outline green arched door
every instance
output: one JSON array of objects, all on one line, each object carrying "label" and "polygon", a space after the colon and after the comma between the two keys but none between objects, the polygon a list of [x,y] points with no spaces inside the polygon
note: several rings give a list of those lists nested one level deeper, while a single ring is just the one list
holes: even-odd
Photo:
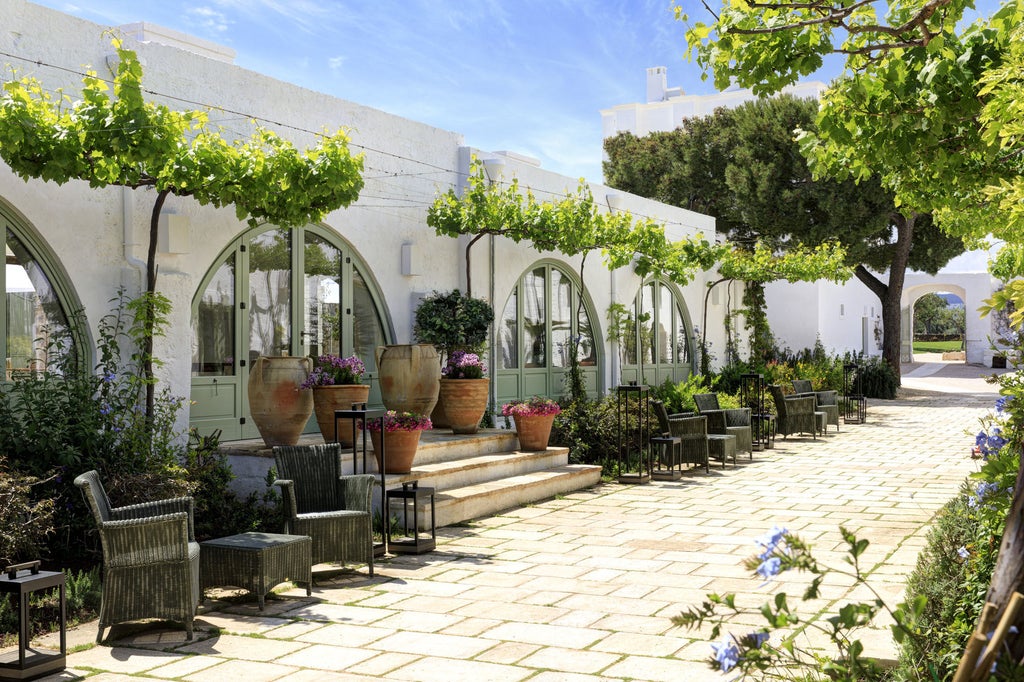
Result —
[{"label": "green arched door", "polygon": [[379,405],[374,349],[391,338],[384,306],[366,268],[348,246],[322,228],[312,226],[288,230],[264,227],[245,233],[227,249],[205,279],[192,307],[192,392],[191,425],[205,432],[221,428],[224,441],[259,436],[248,414],[247,387],[249,369],[259,355],[358,355],[366,365],[372,404]]},{"label": "green arched door", "polygon": [[622,322],[619,347],[622,382],[635,381],[653,386],[661,384],[667,379],[675,383],[685,380],[693,371],[693,347],[692,328],[687,309],[681,295],[673,285],[662,281],[649,281],[642,285],[630,310]]},{"label": "green arched door", "polygon": [[578,338],[577,353],[587,393],[596,396],[599,390],[601,349],[594,340],[601,337],[595,334],[593,306],[583,291],[583,306],[580,306],[581,288],[576,277],[553,263],[541,263],[533,267],[522,276],[508,298],[499,321],[497,396],[499,403],[537,395],[557,397],[565,393],[564,380],[570,365],[574,337]]}]

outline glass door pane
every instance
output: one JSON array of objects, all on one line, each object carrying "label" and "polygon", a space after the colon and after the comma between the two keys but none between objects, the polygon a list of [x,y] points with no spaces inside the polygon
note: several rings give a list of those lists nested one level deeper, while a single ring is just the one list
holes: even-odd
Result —
[{"label": "glass door pane", "polygon": [[509,297],[501,318],[499,334],[500,338],[502,369],[517,369],[519,365],[518,338],[518,288],[515,288]]},{"label": "glass door pane", "polygon": [[547,367],[546,330],[546,269],[538,268],[524,276],[522,285],[523,301],[523,315],[525,367]]},{"label": "glass door pane", "polygon": [[562,368],[570,368],[572,347],[571,340],[572,330],[571,326],[572,316],[572,291],[571,282],[557,270],[551,269],[552,286],[551,319],[551,344],[553,351],[552,366]]},{"label": "glass door pane", "polygon": [[658,305],[656,335],[656,344],[658,356],[657,362],[663,364],[672,364],[674,352],[672,312],[673,304],[671,293],[665,285],[658,285]]},{"label": "glass door pane", "polygon": [[366,280],[354,266],[352,272],[352,288],[353,306],[352,335],[353,353],[358,356],[364,363],[369,373],[377,371],[375,355],[376,348],[387,343],[383,322],[375,304]]},{"label": "glass door pane", "polygon": [[292,334],[291,325],[291,300],[292,290],[291,277],[292,251],[288,231],[274,230],[257,235],[250,243],[249,264],[249,365],[260,355],[276,356],[290,354]]},{"label": "glass door pane", "polygon": [[304,238],[303,311],[303,329],[301,333],[304,354],[316,357],[326,354],[342,355],[341,280],[341,251],[320,237],[307,231]]},{"label": "glass door pane", "polygon": [[192,376],[222,376],[235,374],[234,342],[235,338],[235,254],[231,254],[228,258],[216,271],[199,300],[193,325],[192,360]]}]

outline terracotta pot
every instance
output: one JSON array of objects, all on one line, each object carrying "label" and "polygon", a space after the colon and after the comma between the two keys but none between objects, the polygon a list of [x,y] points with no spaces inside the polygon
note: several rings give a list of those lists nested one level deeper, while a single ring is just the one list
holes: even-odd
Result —
[{"label": "terracotta pot", "polygon": [[294,356],[259,356],[251,366],[248,387],[249,411],[262,438],[268,446],[285,445],[295,445],[313,410],[313,398],[311,390],[299,388],[312,370],[313,358]]},{"label": "terracotta pot", "polygon": [[430,416],[432,424],[434,429],[446,429],[451,427],[446,413],[444,409],[444,402],[439,398]]},{"label": "terracotta pot", "polygon": [[[350,410],[355,403],[361,404],[366,403],[369,395],[369,384],[350,384],[312,387],[314,408],[319,429],[325,442],[333,442],[335,437],[335,424],[334,411],[339,410]],[[338,419],[337,424],[337,442],[344,447],[351,447],[353,443],[353,419]]]},{"label": "terracotta pot", "polygon": [[480,421],[485,413],[488,402],[489,392],[489,379],[449,379],[441,378],[440,383],[440,397],[452,431],[457,434],[472,434],[478,431]]},{"label": "terracotta pot", "polygon": [[[421,430],[397,430],[385,432],[385,443],[386,467],[383,473],[396,474],[410,473],[414,457],[418,447]],[[370,431],[370,435],[378,470],[381,471],[381,431]]]},{"label": "terracotta pot", "polygon": [[521,451],[539,451],[547,448],[555,414],[543,415],[513,416]]},{"label": "terracotta pot", "polygon": [[383,404],[387,409],[399,412],[409,412],[430,415],[438,399],[438,381],[441,375],[439,357],[434,346],[426,344],[380,346],[376,350],[376,360]]}]

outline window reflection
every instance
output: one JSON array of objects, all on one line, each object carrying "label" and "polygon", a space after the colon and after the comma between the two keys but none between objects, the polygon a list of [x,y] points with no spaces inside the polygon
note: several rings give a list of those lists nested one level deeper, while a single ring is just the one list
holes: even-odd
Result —
[{"label": "window reflection", "polygon": [[353,268],[352,284],[353,290],[353,351],[364,363],[368,372],[376,371],[375,351],[377,347],[386,343],[386,339],[382,319],[378,312],[366,280],[357,269]]},{"label": "window reflection", "polygon": [[6,232],[5,255],[5,292],[6,312],[5,329],[6,351],[6,378],[9,379],[21,372],[38,372],[46,368],[52,338],[61,338],[67,329],[67,318],[57,299],[52,286],[42,268],[17,236],[9,228]]},{"label": "window reflection", "polygon": [[552,269],[551,273],[552,287],[551,341],[553,350],[552,366],[566,368],[571,366],[571,357],[573,350],[571,341],[572,331],[571,327],[572,315],[572,291],[571,282],[560,272]]},{"label": "window reflection", "polygon": [[304,311],[303,342],[306,353],[314,357],[329,353],[337,355],[341,353],[341,329],[340,325],[341,295],[341,251],[316,234],[305,232],[303,289],[304,293]]},{"label": "window reflection", "polygon": [[522,281],[523,301],[523,316],[525,367],[547,367],[547,358],[545,324],[546,317],[545,292],[546,273],[544,268],[538,268],[526,275]]},{"label": "window reflection", "polygon": [[250,364],[261,355],[276,356],[290,353],[291,344],[291,245],[288,231],[274,230],[257,235],[251,242],[249,264],[249,346]]},{"label": "window reflection", "polygon": [[500,340],[502,363],[503,369],[515,369],[519,367],[518,336],[518,292],[514,289],[507,302],[501,318],[500,332]]},{"label": "window reflection", "polygon": [[217,270],[204,291],[197,307],[197,317],[192,326],[192,376],[234,375],[236,371],[234,353],[235,325],[235,255],[231,254]]}]

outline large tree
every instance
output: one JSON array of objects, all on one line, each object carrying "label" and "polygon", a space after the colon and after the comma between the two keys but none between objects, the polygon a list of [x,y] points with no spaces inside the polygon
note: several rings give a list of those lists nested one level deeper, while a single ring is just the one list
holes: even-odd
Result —
[{"label": "large tree", "polygon": [[[962,241],[939,232],[927,214],[904,215],[895,204],[891,193],[880,187],[876,177],[857,184],[853,181],[815,180],[793,134],[796,129],[813,130],[818,105],[813,101],[784,96],[747,102],[733,109],[720,109],[710,116],[685,119],[680,128],[639,139],[627,132],[606,140],[605,177],[612,186],[717,216],[719,230],[741,244],[759,240],[781,250],[814,246],[836,240],[846,249],[846,261],[858,279],[880,299],[883,321],[883,356],[898,374],[900,361],[900,302],[907,267],[934,274],[953,256],[963,251]],[[887,282],[879,278],[878,273],[889,272]]]},{"label": "large tree", "polygon": [[61,184],[74,180],[87,181],[91,187],[122,186],[131,188],[150,187],[156,190],[150,225],[143,314],[147,331],[143,344],[144,372],[147,379],[146,412],[152,416],[154,403],[153,338],[157,318],[166,303],[157,296],[156,248],[160,213],[168,195],[190,196],[202,203],[219,207],[233,205],[239,218],[254,224],[264,220],[285,228],[317,221],[326,213],[355,201],[362,187],[362,157],[350,154],[347,135],[341,130],[321,136],[318,145],[302,152],[271,131],[259,127],[249,140],[227,140],[207,124],[208,117],[204,111],[179,111],[143,98],[142,67],[136,53],[113,40],[117,58],[111,85],[92,71],[84,75],[80,97],[74,103],[61,91],[55,95],[33,78],[7,80],[0,95],[0,157],[25,181],[36,178]]}]

